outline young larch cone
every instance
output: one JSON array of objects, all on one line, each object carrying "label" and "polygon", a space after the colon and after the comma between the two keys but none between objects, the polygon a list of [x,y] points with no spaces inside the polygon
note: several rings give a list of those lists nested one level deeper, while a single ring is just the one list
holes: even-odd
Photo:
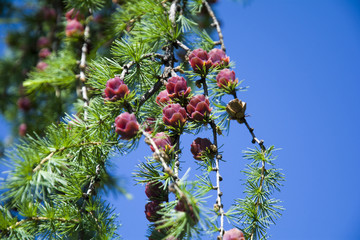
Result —
[{"label": "young larch cone", "polygon": [[198,221],[197,217],[195,215],[193,207],[190,203],[189,205],[184,201],[186,200],[180,199],[175,207],[175,210],[178,211],[185,212],[190,215],[190,218],[194,221],[192,222],[197,223]]},{"label": "young larch cone", "polygon": [[108,101],[114,101],[122,99],[126,95],[130,93],[128,87],[121,78],[116,76],[117,77],[112,78],[107,81],[105,90],[104,91],[105,98],[104,99]]},{"label": "young larch cone", "polygon": [[27,125],[25,123],[21,123],[23,124],[20,124],[18,131],[20,136],[25,136],[27,131]]},{"label": "young larch cone", "polygon": [[73,20],[68,21],[65,29],[65,33],[67,37],[79,37],[83,35],[84,31],[84,27],[77,19],[73,19]]},{"label": "young larch cone", "polygon": [[49,39],[48,38],[43,36],[44,37],[40,37],[37,41],[37,46],[39,49],[43,48],[50,47],[51,43]]},{"label": "young larch cone", "polygon": [[170,103],[171,101],[168,94],[167,90],[164,90],[160,92],[156,98],[156,103],[160,106],[166,105]]},{"label": "young larch cone", "polygon": [[212,151],[211,145],[212,145],[211,141],[207,138],[197,138],[192,142],[191,147],[191,149],[190,149],[193,155],[194,159],[198,160],[202,160],[202,158],[203,154],[208,152],[211,153]]},{"label": "young larch cone", "polygon": [[47,48],[42,48],[39,52],[38,56],[41,58],[43,58],[43,59],[48,57],[51,53],[51,51]]},{"label": "young larch cone", "polygon": [[44,71],[48,66],[48,64],[42,61],[41,61],[37,63],[36,68],[40,71]]},{"label": "young larch cone", "polygon": [[170,99],[180,99],[185,98],[190,94],[191,88],[189,87],[187,87],[187,83],[185,79],[182,77],[176,76],[168,79],[168,81],[166,85],[167,92]]},{"label": "young larch cone", "polygon": [[160,219],[161,217],[162,216],[158,214],[157,211],[161,210],[160,202],[158,201],[151,201],[145,205],[145,213],[146,217],[150,222],[154,222]]},{"label": "young larch cone", "polygon": [[199,121],[202,121],[204,118],[209,116],[211,111],[210,104],[208,98],[203,95],[194,95],[196,96],[192,97],[189,103],[186,108],[192,119]]},{"label": "young larch cone", "polygon": [[214,67],[221,66],[223,67],[228,66],[230,61],[228,56],[226,56],[226,53],[221,49],[215,49],[217,48],[213,49],[208,53],[209,57],[210,61],[211,60],[213,68]]},{"label": "young larch cone", "polygon": [[[159,132],[161,133],[157,133],[153,139],[153,140],[155,144],[159,150],[164,150],[165,152],[171,148],[172,146],[171,140],[169,136],[165,133],[163,132]],[[154,146],[150,145],[151,150],[154,152],[155,152]]]},{"label": "young larch cone", "polygon": [[182,108],[180,104],[176,103],[177,104],[170,104],[164,107],[163,110],[163,120],[165,125],[174,127],[175,128],[180,127],[180,128],[184,126],[187,118],[186,110],[183,107]]},{"label": "young larch cone", "polygon": [[18,107],[19,108],[24,111],[29,111],[31,107],[31,102],[29,98],[27,97],[20,97],[22,98],[18,99],[17,103]]},{"label": "young larch cone", "polygon": [[81,11],[75,10],[73,7],[72,9],[68,11],[65,15],[66,19],[69,21],[74,19],[79,20],[83,20],[84,18],[84,16],[79,12]]},{"label": "young larch cone", "polygon": [[224,88],[234,86],[238,83],[238,81],[235,77],[235,72],[230,70],[231,69],[222,69],[218,74],[216,78],[217,82],[217,84],[220,88]]},{"label": "young larch cone", "polygon": [[157,181],[153,181],[155,182],[149,182],[146,184],[145,191],[146,196],[151,200],[158,201],[167,201],[168,197],[166,191],[164,190],[164,186],[161,182]]},{"label": "young larch cone", "polygon": [[115,127],[116,125],[115,131],[121,136],[121,140],[122,139],[128,140],[134,137],[138,133],[139,129],[139,125],[134,114],[130,114],[127,112],[125,112],[116,117],[115,122]]},{"label": "young larch cone", "polygon": [[208,53],[204,50],[200,48],[198,49],[193,50],[189,56],[189,62],[193,69],[195,73],[207,73],[207,72],[210,68],[212,66],[212,62],[210,61]]},{"label": "young larch cone", "polygon": [[225,233],[222,239],[225,240],[245,240],[245,238],[243,232],[236,228],[234,228],[230,230],[225,232]]}]

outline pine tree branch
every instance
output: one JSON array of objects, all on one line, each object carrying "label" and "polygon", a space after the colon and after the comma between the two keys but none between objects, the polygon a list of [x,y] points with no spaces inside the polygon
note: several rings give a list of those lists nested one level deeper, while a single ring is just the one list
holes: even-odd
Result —
[{"label": "pine tree branch", "polygon": [[149,133],[142,129],[140,129],[140,130],[150,144],[151,144],[155,151],[155,153],[157,157],[160,161],[164,170],[164,172],[174,179],[174,180],[171,187],[169,187],[169,190],[174,193],[177,192],[179,195],[179,199],[184,199],[184,197],[189,205],[190,203],[186,196],[182,191],[179,186],[177,182],[179,178],[176,175],[168,165],[165,160],[164,155],[166,153],[161,152],[151,137]]},{"label": "pine tree branch", "polygon": [[[211,120],[210,123],[213,133],[213,144],[215,145],[216,149],[215,169],[216,173],[216,184],[217,184],[214,188],[214,190],[217,190],[217,196],[216,203],[218,207],[220,216],[220,223],[219,234],[218,239],[221,240],[223,236],[224,232],[224,215],[225,213],[223,209],[222,199],[221,198],[223,194],[220,187],[220,182],[223,180],[220,174],[220,167],[219,162],[222,158],[222,155],[218,152],[217,131],[217,127],[214,120]],[[209,95],[208,91],[208,87],[206,81],[206,76],[202,77],[201,81],[203,84],[204,91],[204,95],[207,97]]]},{"label": "pine tree branch", "polygon": [[[247,121],[245,117],[241,118],[243,119],[240,119],[245,125],[247,128],[252,137],[252,142],[253,144],[257,143],[261,149],[262,154],[265,154],[266,150],[266,148],[263,140],[259,140],[256,136],[254,132],[254,128],[251,127]],[[262,190],[265,177],[265,170],[266,172],[265,163],[265,156],[264,158],[261,163],[262,163],[261,169],[261,173],[259,185],[259,190],[261,193],[261,189]],[[255,203],[256,216],[257,215],[258,217],[258,214],[260,206],[260,200],[258,197]],[[251,232],[250,235],[250,240],[253,240],[255,235],[256,229],[258,228],[254,227]],[[234,99],[236,99],[236,93],[234,90]],[[253,223],[257,221],[257,219],[253,219]]]},{"label": "pine tree branch", "polygon": [[89,145],[100,145],[103,143],[99,142],[87,142],[85,143],[77,144],[65,147],[62,147],[54,151],[50,152],[50,153],[47,157],[43,158],[40,162],[33,170],[34,173],[40,170],[43,164],[44,164],[52,158],[54,154],[59,153],[63,151],[68,149],[73,148]]},{"label": "pine tree branch", "polygon": [[171,21],[173,29],[177,28],[176,27],[176,18],[177,6],[178,0],[173,0],[171,5],[170,7],[169,16],[169,20]]},{"label": "pine tree branch", "polygon": [[[209,14],[213,21],[213,24],[211,25],[214,25],[218,33],[219,39],[219,41],[221,45],[221,48],[225,53],[226,49],[225,45],[224,43],[222,31],[219,23],[210,5],[207,1],[208,0],[203,0],[203,4],[206,8]],[[217,44],[217,42],[214,43]]]},{"label": "pine tree branch", "polygon": [[182,48],[187,52],[189,52],[187,53],[191,52],[191,49],[185,45],[185,44],[178,40],[177,39],[176,44]]},{"label": "pine tree branch", "polygon": [[[254,132],[254,128],[251,128],[244,116],[243,120],[245,124],[253,139],[252,138],[252,142],[253,144],[257,143],[260,147],[263,154],[265,153],[266,149],[263,143],[265,142],[262,140],[258,140],[255,135]],[[259,186],[260,193],[263,187],[263,184],[265,176],[265,174],[264,176],[266,170],[265,167],[265,162],[266,161],[262,160],[261,174]],[[256,215],[258,215],[259,208],[260,204],[260,200],[258,197],[257,200],[255,204],[256,211]],[[256,229],[255,226],[252,230],[252,231],[250,234],[250,240],[253,240]]]},{"label": "pine tree branch", "polygon": [[95,193],[95,186],[100,180],[99,175],[100,177],[100,170],[101,172],[100,164],[97,164],[96,166],[95,175],[90,182],[89,186],[85,194],[84,193],[84,198],[87,199]]},{"label": "pine tree branch", "polygon": [[90,30],[89,23],[85,25],[84,36],[84,41],[81,50],[81,57],[79,66],[80,70],[80,74],[79,78],[81,82],[82,86],[81,88],[82,96],[84,103],[84,119],[86,122],[88,113],[86,108],[90,105],[89,104],[88,92],[86,84],[85,67],[86,69],[86,59],[88,51],[88,46],[90,39]]},{"label": "pine tree branch", "polygon": [[80,223],[80,220],[76,219],[57,218],[39,217],[29,217],[31,218],[24,219],[20,221],[17,222],[11,226],[7,228],[7,231],[9,231],[16,228],[21,225],[27,222],[32,221],[58,221],[66,223]]},{"label": "pine tree branch", "polygon": [[175,137],[175,150],[174,148],[175,154],[175,164],[174,169],[175,175],[178,179],[179,175],[179,171],[180,163],[179,159],[180,157],[179,158],[180,144],[180,136],[178,133]]}]

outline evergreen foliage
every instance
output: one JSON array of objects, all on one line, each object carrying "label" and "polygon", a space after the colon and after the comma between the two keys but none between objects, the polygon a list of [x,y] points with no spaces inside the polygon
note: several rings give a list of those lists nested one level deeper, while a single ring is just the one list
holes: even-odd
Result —
[{"label": "evergreen foliage", "polygon": [[[111,208],[100,196],[101,189],[114,188],[126,195],[124,188],[114,183],[113,177],[108,174],[109,160],[114,154],[125,154],[136,149],[142,136],[155,152],[136,167],[134,177],[138,183],[162,182],[163,189],[173,200],[155,202],[151,200],[146,216],[150,221],[147,238],[152,239],[210,239],[217,233],[220,240],[224,235],[224,217],[243,231],[247,239],[267,239],[267,229],[280,215],[279,201],[272,198],[273,191],[279,191],[284,176],[274,166],[273,147],[265,148],[262,140],[258,140],[245,117],[246,104],[238,100],[235,92],[246,89],[241,82],[221,88],[215,79],[222,69],[235,65],[211,50],[219,45],[225,54],[225,45],[219,23],[212,9],[210,1],[202,0],[134,0],[109,2],[101,0],[68,0],[64,3],[57,1],[42,1],[45,7],[53,6],[56,17],[37,25],[42,26],[33,41],[46,32],[52,42],[51,55],[41,60],[47,65],[43,68],[35,67],[36,57],[26,69],[31,69],[25,82],[23,74],[16,77],[16,87],[22,84],[27,89],[19,95],[25,94],[35,101],[30,118],[44,114],[39,120],[48,126],[35,128],[9,151],[3,160],[10,168],[7,178],[1,183],[2,193],[0,197],[0,237],[9,239],[116,239],[122,231]],[[221,153],[217,138],[222,132],[230,129],[230,120],[246,126],[252,138],[252,142],[259,144],[259,149],[245,151],[245,159],[252,161],[244,172],[247,178],[245,185],[245,199],[234,199],[234,205],[226,212],[221,202]],[[197,133],[207,130],[212,131],[211,145],[202,150],[202,146],[193,146],[200,158],[197,162],[202,173],[193,181],[188,180],[189,171],[180,178],[181,136],[184,132]],[[158,102],[159,91],[169,91],[168,78],[177,76],[185,77],[193,90],[185,95],[181,89],[189,89],[184,82],[175,86],[173,96],[167,95],[171,104]],[[79,21],[77,35],[70,35],[66,27],[70,20],[64,20],[65,7],[73,12],[72,21]],[[207,51],[207,59],[189,60],[193,50],[200,47]],[[189,103],[193,97],[200,94],[211,102],[194,102],[194,115],[190,114]],[[51,99],[60,107],[56,115],[48,118],[45,108],[53,111]],[[161,145],[163,139],[156,139],[158,133],[162,133],[169,137],[170,145]],[[0,72],[5,72],[7,66],[14,67],[7,58],[0,63]],[[216,204],[211,203],[208,196],[216,190]],[[228,103],[223,100],[224,95],[234,96],[234,100]],[[219,41],[214,41],[210,36],[215,28]],[[12,89],[13,98],[20,97]],[[111,100],[104,99],[107,94],[111,95]],[[44,13],[46,9],[42,7],[40,13]],[[216,183],[210,179],[215,175]],[[107,19],[104,13],[111,13]],[[49,103],[42,100],[49,97]],[[4,106],[3,113],[9,109]],[[115,78],[114,83],[108,81]]]}]

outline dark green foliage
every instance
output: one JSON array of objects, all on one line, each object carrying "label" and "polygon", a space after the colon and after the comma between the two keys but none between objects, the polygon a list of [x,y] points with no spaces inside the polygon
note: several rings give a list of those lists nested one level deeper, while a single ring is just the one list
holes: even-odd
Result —
[{"label": "dark green foliage", "polygon": [[[32,59],[25,68],[31,72],[24,74],[18,72],[26,66],[13,66],[11,59],[4,59],[0,67],[0,73],[10,69],[17,73],[5,75],[17,83],[1,89],[3,102],[10,94],[12,101],[27,94],[34,102],[33,109],[22,115],[22,122],[35,125],[39,120],[49,127],[30,128],[37,131],[24,138],[8,152],[7,158],[2,161],[10,167],[8,176],[1,184],[2,194],[0,198],[0,237],[11,239],[116,239],[118,226],[111,208],[99,196],[104,190],[115,189],[127,196],[126,190],[109,173],[109,159],[116,154],[126,154],[137,148],[142,135],[156,151],[152,156],[145,157],[145,161],[139,164],[134,176],[138,184],[159,181],[164,185],[164,191],[169,194],[170,201],[160,203],[160,219],[149,225],[148,236],[156,240],[171,237],[182,239],[207,239],[219,232],[221,238],[224,216],[233,221],[234,225],[240,225],[247,236],[253,240],[266,238],[266,229],[279,215],[278,201],[270,197],[274,191],[278,191],[283,177],[276,168],[265,169],[265,164],[273,166],[272,148],[246,151],[245,158],[253,161],[244,172],[247,178],[245,185],[246,199],[238,199],[233,208],[225,212],[221,203],[220,168],[222,149],[217,142],[217,136],[224,130],[229,131],[229,116],[222,98],[234,90],[246,90],[238,84],[234,89],[223,91],[216,86],[216,75],[222,69],[213,67],[208,72],[199,74],[190,71],[186,56],[195,48],[213,49],[217,44],[210,36],[212,18],[209,9],[205,9],[207,2],[202,0],[185,1],[137,0],[107,2],[102,0],[66,0],[67,9],[79,9],[86,16],[81,22],[89,32],[77,38],[64,38],[64,5],[58,2],[53,5],[59,15],[56,21],[41,24],[31,37],[33,44],[41,35],[51,36],[53,54],[45,60],[49,67],[39,70],[34,67],[39,58],[31,54],[19,53],[25,58]],[[197,85],[201,90],[195,91],[195,86],[188,98],[173,101],[185,108],[192,95],[203,94],[209,97],[213,111],[201,121],[196,121],[188,115],[186,125],[179,127],[171,127],[164,124],[162,107],[155,102],[157,94],[164,89],[168,78],[177,74],[189,80],[189,86]],[[198,164],[199,175],[192,182],[188,179],[189,172],[181,174],[180,160],[182,156],[181,134],[185,132],[195,134],[208,130],[214,134],[210,148],[202,154]],[[115,118],[123,112],[134,114],[139,125],[139,129],[130,140],[122,140],[115,131]],[[121,77],[131,92],[113,102],[103,99],[107,81],[116,76]],[[159,132],[165,132],[171,139],[173,146],[169,151],[159,150],[152,139]],[[145,124],[149,117],[155,118],[151,132],[145,132]],[[97,14],[111,16],[103,21],[94,19]],[[217,190],[217,200],[209,199],[212,190]],[[27,91],[17,92],[22,82]],[[17,119],[19,114],[15,111],[9,118]],[[14,46],[19,47],[19,39],[13,38]],[[0,109],[5,112],[14,110],[7,106]],[[29,47],[36,55],[39,49]],[[211,179],[215,171],[216,184]]]}]

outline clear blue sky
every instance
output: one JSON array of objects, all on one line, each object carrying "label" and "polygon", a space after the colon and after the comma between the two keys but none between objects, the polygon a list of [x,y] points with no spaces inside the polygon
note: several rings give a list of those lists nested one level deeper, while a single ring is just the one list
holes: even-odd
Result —
[{"label": "clear blue sky", "polygon": [[[286,210],[276,226],[272,226],[270,233],[273,240],[336,240],[340,239],[355,240],[360,239],[360,200],[359,179],[360,159],[357,155],[360,143],[359,137],[360,75],[360,1],[339,0],[254,0],[245,7],[238,2],[227,0],[219,0],[215,8],[222,22],[225,41],[231,60],[236,63],[236,74],[239,79],[245,79],[244,85],[251,86],[247,92],[239,94],[240,98],[248,103],[247,113],[252,115],[248,120],[255,129],[255,133],[264,140],[266,145],[274,145],[282,149],[278,154],[277,166],[283,168],[286,175],[286,181],[281,193],[276,196],[281,199]],[[144,207],[146,200],[143,186],[133,186],[134,182],[131,177],[135,164],[143,160],[144,152],[150,154],[149,147],[141,143],[139,150],[124,157],[120,156],[113,159],[114,165],[112,172],[127,179],[128,189],[133,196],[133,200],[128,200],[121,196],[114,196],[110,194],[108,198],[120,214],[118,219],[123,224],[119,231],[125,239],[134,240],[144,239],[147,222],[144,215]],[[220,143],[225,145],[223,149],[226,162],[221,164],[221,172],[224,177],[223,188],[225,210],[231,205],[233,198],[242,197],[241,171],[246,163],[242,158],[242,150],[252,146],[250,136],[245,127],[232,124],[230,136],[220,137]],[[196,136],[186,135],[183,139],[183,169],[191,168],[191,172],[195,171],[194,161],[189,153],[189,145]],[[4,137],[4,127],[0,132],[0,137]],[[210,202],[214,202],[214,195]]]}]

